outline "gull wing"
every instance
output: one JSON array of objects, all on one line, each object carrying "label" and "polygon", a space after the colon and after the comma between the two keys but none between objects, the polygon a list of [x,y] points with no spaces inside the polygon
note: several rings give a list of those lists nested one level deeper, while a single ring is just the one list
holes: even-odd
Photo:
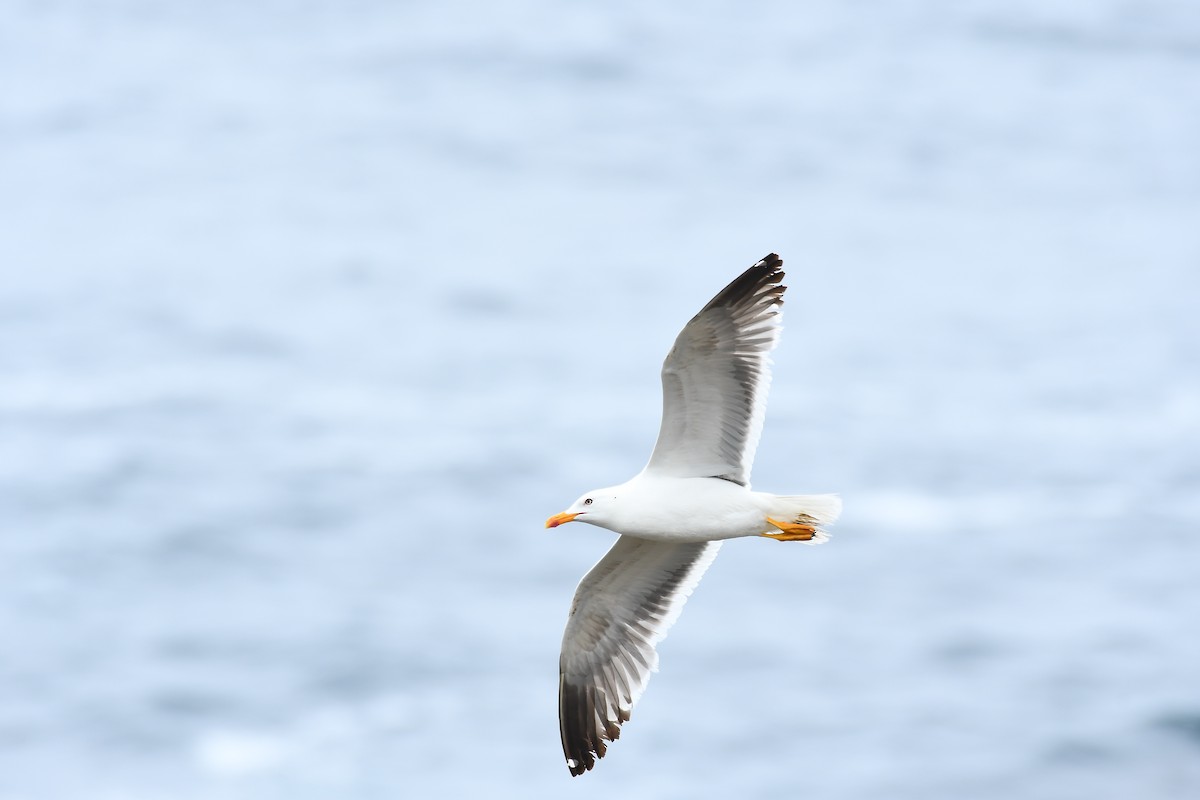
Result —
[{"label": "gull wing", "polygon": [[720,542],[661,543],[622,536],[582,580],[575,593],[562,644],[559,693],[560,727],[564,752],[571,775],[579,775],[593,767],[596,759],[606,754],[606,741],[615,741],[658,663],[655,645],[664,638],[691,593],[717,554]]},{"label": "gull wing", "polygon": [[675,477],[720,477],[748,487],[754,455],[762,427],[770,376],[770,353],[777,343],[781,329],[780,308],[784,292],[782,262],[776,254],[769,254],[728,285],[683,328],[662,367],[663,414],[659,437],[645,471]]}]

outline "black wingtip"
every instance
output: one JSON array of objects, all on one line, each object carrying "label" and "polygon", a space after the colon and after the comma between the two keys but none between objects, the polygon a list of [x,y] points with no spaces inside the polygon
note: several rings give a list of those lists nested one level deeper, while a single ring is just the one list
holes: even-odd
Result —
[{"label": "black wingtip", "polygon": [[603,757],[607,749],[602,735],[595,725],[595,700],[585,688],[568,682],[560,672],[560,724],[563,748],[568,768],[573,777],[581,775],[594,767],[596,760]]},{"label": "black wingtip", "polygon": [[782,259],[774,252],[768,254],[743,272],[712,299],[700,313],[714,307],[739,305],[757,294],[766,286],[775,285],[768,293],[773,304],[780,304],[787,286],[780,285],[785,275],[782,269]]}]

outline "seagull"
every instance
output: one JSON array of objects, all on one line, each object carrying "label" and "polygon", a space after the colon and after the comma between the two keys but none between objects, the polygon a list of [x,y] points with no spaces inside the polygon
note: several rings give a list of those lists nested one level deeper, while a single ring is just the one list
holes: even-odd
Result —
[{"label": "seagull", "polygon": [[548,529],[576,520],[609,529],[620,535],[613,547],[581,580],[571,605],[560,654],[559,707],[560,731],[565,758],[572,777],[590,770],[620,733],[658,664],[656,649],[717,553],[722,540],[750,536],[816,544],[827,540],[824,528],[839,516],[842,501],[835,495],[776,495],[750,490],[750,471],[762,427],[770,378],[770,354],[779,339],[784,285],[781,259],[773,252],[754,264],[719,293],[680,332],[662,367],[663,411],[659,437],[645,469],[623,484],[589,491],[545,523]]}]

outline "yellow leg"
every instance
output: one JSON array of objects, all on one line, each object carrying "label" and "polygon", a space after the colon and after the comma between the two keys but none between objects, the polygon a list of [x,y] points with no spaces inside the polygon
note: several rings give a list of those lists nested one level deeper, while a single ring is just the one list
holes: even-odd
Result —
[{"label": "yellow leg", "polygon": [[810,525],[802,523],[786,523],[767,517],[766,521],[780,530],[780,533],[763,533],[759,535],[779,541],[811,541],[817,534],[816,529]]}]

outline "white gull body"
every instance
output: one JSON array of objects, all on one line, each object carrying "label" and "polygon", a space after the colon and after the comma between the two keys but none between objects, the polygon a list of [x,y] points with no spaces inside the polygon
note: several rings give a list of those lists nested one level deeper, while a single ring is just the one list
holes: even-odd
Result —
[{"label": "white gull body", "polygon": [[778,341],[783,293],[781,259],[772,253],[749,268],[702,309],[682,330],[663,365],[663,419],[657,444],[644,471],[623,484],[590,491],[546,523],[549,528],[575,520],[605,527],[622,536],[579,584],[571,608],[560,655],[560,727],[565,758],[573,776],[591,769],[620,731],[658,663],[656,647],[719,550],[720,540],[751,536],[818,543],[826,539],[822,526],[836,520],[842,504],[835,495],[774,495],[750,490],[750,471],[762,426],[770,374],[769,354]]}]

